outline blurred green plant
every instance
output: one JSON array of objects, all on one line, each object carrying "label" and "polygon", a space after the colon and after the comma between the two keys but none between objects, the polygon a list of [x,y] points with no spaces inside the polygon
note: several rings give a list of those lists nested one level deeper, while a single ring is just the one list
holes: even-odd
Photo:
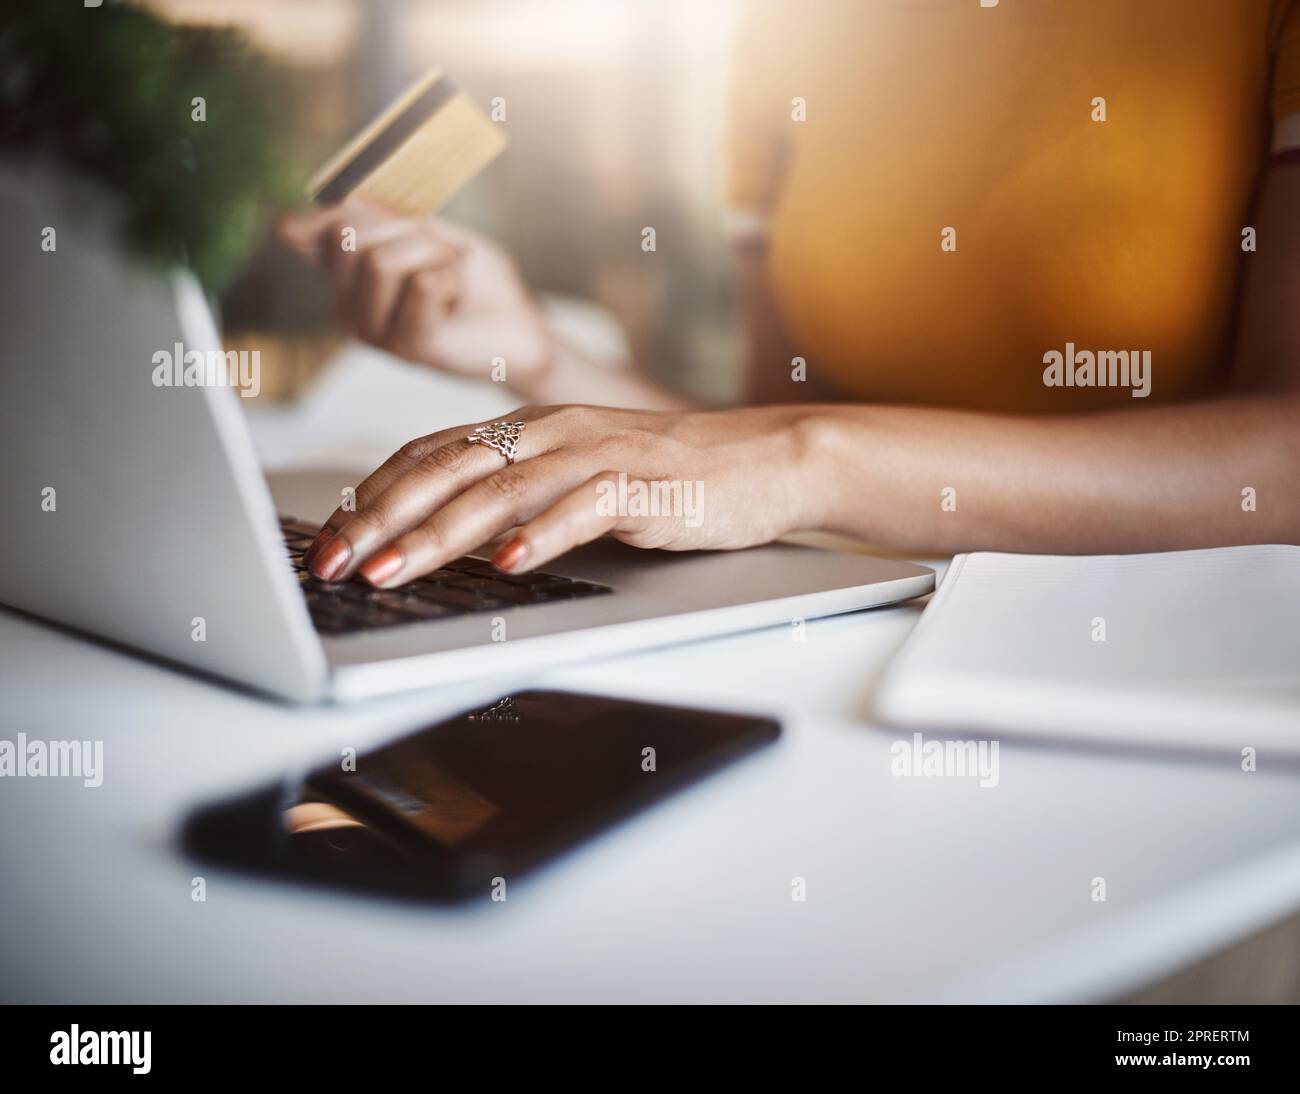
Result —
[{"label": "blurred green plant", "polygon": [[234,276],[261,234],[272,208],[295,200],[293,166],[280,73],[232,30],[173,26],[145,10],[124,4],[85,9],[81,3],[29,0],[5,5],[0,18],[0,156],[48,161],[98,182],[121,199],[126,246],[150,262],[189,265],[209,292],[219,290]]}]

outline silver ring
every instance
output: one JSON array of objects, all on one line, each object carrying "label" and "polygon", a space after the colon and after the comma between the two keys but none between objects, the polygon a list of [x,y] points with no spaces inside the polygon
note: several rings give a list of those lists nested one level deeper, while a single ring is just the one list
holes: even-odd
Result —
[{"label": "silver ring", "polygon": [[472,444],[481,444],[500,452],[505,458],[509,466],[515,462],[517,454],[517,445],[526,423],[522,421],[498,422],[476,428],[466,439]]}]

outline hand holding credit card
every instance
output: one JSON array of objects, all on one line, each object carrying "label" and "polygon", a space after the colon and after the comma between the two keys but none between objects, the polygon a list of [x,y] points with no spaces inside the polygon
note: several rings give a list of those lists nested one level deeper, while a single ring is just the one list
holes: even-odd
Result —
[{"label": "hand holding credit card", "polygon": [[405,360],[464,375],[486,376],[500,359],[508,359],[513,382],[544,374],[554,357],[554,344],[547,320],[508,253],[484,236],[434,214],[501,151],[507,142],[502,131],[440,72],[431,72],[410,87],[324,166],[309,183],[308,192],[319,207],[286,212],[275,224],[278,238],[323,273],[332,291],[335,314],[347,333]]},{"label": "hand holding credit card", "polygon": [[326,206],[354,195],[403,215],[421,217],[435,212],[502,151],[507,141],[502,131],[443,73],[435,69],[417,80],[313,176],[307,187],[310,198]]}]

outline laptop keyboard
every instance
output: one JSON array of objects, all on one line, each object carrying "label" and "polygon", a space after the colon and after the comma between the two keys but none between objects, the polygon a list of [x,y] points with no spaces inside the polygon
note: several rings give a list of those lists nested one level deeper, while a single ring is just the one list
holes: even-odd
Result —
[{"label": "laptop keyboard", "polygon": [[305,598],[315,629],[322,634],[339,635],[531,605],[611,593],[610,587],[547,573],[503,574],[487,561],[466,556],[448,563],[443,568],[394,590],[380,590],[358,580],[341,583],[323,582],[309,573],[302,559],[318,530],[304,523],[282,518],[281,526],[289,559]]}]

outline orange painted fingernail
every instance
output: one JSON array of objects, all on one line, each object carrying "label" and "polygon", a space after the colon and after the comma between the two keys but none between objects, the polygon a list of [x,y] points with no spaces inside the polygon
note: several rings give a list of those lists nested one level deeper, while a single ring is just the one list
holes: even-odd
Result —
[{"label": "orange painted fingernail", "polygon": [[528,553],[528,546],[522,539],[516,538],[501,547],[492,557],[492,564],[500,570],[508,572],[518,567],[524,560]]},{"label": "orange painted fingernail", "polygon": [[332,538],[334,534],[333,530],[328,527],[322,527],[310,544],[304,554],[304,561],[309,565],[314,557],[318,554],[322,547]]},{"label": "orange painted fingernail", "polygon": [[339,537],[333,537],[321,548],[317,556],[308,564],[311,572],[322,580],[330,580],[342,570],[350,557],[350,548],[346,540]]},{"label": "orange painted fingernail", "polygon": [[359,572],[366,580],[375,585],[381,585],[390,579],[401,569],[403,561],[401,553],[392,547],[378,553],[361,566]]}]

